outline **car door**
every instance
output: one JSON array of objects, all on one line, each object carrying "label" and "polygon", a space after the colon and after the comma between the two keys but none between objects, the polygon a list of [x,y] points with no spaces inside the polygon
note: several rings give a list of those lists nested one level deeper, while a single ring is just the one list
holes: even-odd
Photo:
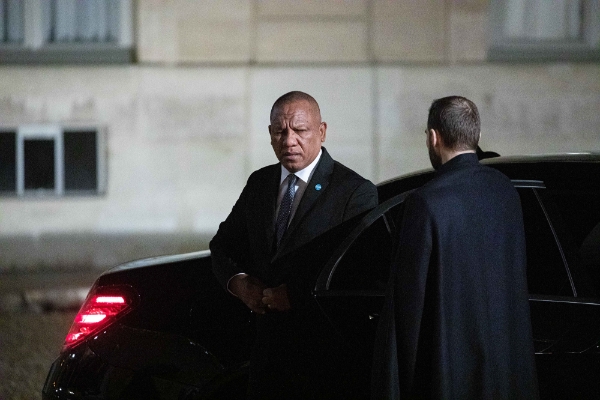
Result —
[{"label": "car door", "polygon": [[393,255],[395,248],[394,241],[397,236],[396,219],[402,212],[404,200],[410,192],[394,197],[383,203],[364,217],[360,225],[356,227],[334,253],[320,275],[313,293],[319,305],[328,317],[332,325],[354,354],[352,373],[352,378],[347,380],[354,388],[359,397],[368,398],[369,393],[371,361],[375,334],[383,301]]},{"label": "car door", "polygon": [[[558,238],[559,233],[549,215],[553,213],[542,201],[546,187],[542,181],[513,180],[522,202],[527,243],[528,281],[534,343],[540,375],[543,382],[555,380],[559,382],[556,372],[563,366],[571,366],[586,357],[569,357],[573,353],[597,350],[598,343],[594,341],[600,319],[597,314],[598,302],[594,299],[578,298],[575,279],[567,262],[567,258]],[[321,273],[314,292],[315,297],[341,335],[351,344],[364,373],[356,382],[358,387],[368,384],[374,338],[381,308],[391,260],[395,251],[394,239],[397,235],[397,225],[402,214],[404,200],[409,193],[404,193],[385,202],[366,216],[363,221],[333,255],[331,260]],[[570,378],[563,372],[559,378],[569,381],[561,387],[574,387],[569,382],[577,382],[581,390],[589,391],[590,381]],[[593,239],[599,235],[591,235],[586,247],[595,249]],[[596,357],[584,364],[597,363]],[[581,365],[572,370],[582,370]],[[586,373],[579,376],[590,376]]]}]

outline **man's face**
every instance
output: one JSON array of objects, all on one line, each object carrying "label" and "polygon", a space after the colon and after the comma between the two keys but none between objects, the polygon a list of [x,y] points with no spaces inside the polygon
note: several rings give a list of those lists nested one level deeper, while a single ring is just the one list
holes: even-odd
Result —
[{"label": "man's face", "polygon": [[325,141],[327,124],[321,121],[318,111],[312,108],[308,101],[301,100],[288,103],[274,110],[269,129],[271,140],[271,144],[278,159],[289,172],[297,172],[308,166],[317,156],[321,147],[321,143]]},{"label": "man's face", "polygon": [[434,169],[438,169],[442,164],[442,160],[440,154],[436,153],[436,148],[432,145],[431,140],[432,133],[428,130],[425,131],[426,135],[426,143],[428,150],[430,161]]}]

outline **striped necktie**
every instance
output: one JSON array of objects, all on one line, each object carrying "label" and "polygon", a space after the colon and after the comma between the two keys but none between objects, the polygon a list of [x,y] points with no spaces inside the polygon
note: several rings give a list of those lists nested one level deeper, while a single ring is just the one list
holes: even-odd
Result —
[{"label": "striped necktie", "polygon": [[287,228],[292,208],[292,205],[295,193],[295,184],[298,178],[295,174],[289,174],[287,178],[288,182],[288,186],[286,192],[285,192],[280,205],[279,211],[276,222],[276,242],[278,246]]}]

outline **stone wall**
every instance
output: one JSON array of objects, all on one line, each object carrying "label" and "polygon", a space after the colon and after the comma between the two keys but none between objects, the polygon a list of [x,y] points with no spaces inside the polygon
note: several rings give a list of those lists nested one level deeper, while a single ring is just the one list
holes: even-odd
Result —
[{"label": "stone wall", "polygon": [[487,0],[410,0],[400,1],[378,0],[239,0],[200,1],[171,0],[138,1],[138,54],[140,62],[159,63],[284,63],[293,64],[297,63],[438,62],[484,61],[486,52]]},{"label": "stone wall", "polygon": [[229,212],[251,171],[276,161],[268,142],[268,113],[275,98],[291,89],[310,92],[320,103],[324,120],[328,123],[327,148],[335,158],[376,182],[429,166],[423,133],[429,104],[435,98],[453,94],[465,95],[479,104],[483,125],[481,147],[507,155],[591,151],[600,152],[600,64],[547,63],[543,64],[496,64],[485,62],[486,46],[487,1],[441,0],[414,1],[360,0],[221,0],[217,1],[147,0],[136,2],[137,50],[138,64],[127,66],[0,66],[0,128],[32,123],[98,126],[103,132],[105,194],[97,196],[52,198],[46,197],[0,197],[0,270],[36,266],[86,265],[102,267],[140,257],[206,248],[206,242]]}]

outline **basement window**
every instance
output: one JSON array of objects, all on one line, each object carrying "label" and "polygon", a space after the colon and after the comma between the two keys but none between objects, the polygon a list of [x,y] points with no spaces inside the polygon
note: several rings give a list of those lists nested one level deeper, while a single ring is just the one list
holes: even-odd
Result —
[{"label": "basement window", "polygon": [[39,125],[29,125],[11,129],[0,129],[0,191],[0,195],[37,196],[89,195],[104,193],[104,189],[102,172],[104,163],[102,156],[103,135],[96,128],[64,128],[59,126]]}]

